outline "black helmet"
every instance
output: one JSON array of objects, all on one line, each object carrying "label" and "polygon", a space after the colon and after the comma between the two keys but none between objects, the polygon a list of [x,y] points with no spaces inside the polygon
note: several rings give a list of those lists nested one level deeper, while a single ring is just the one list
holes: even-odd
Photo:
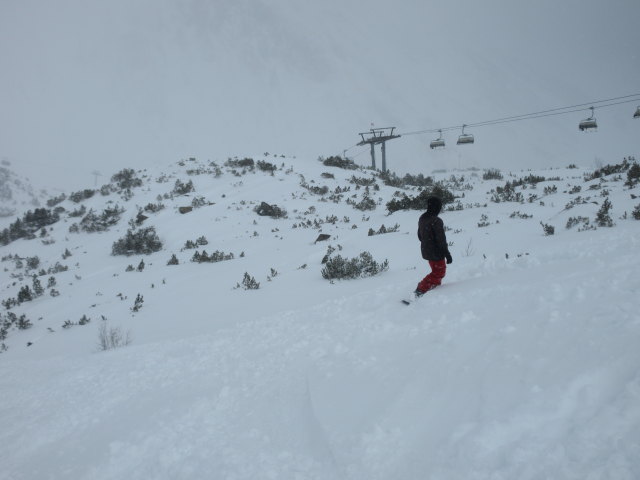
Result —
[{"label": "black helmet", "polygon": [[432,196],[427,199],[427,212],[435,215],[439,214],[442,208],[442,202],[439,197]]}]

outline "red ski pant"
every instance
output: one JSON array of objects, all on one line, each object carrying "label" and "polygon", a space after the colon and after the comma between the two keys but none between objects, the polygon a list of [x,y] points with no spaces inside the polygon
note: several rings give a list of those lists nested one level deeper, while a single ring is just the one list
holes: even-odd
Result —
[{"label": "red ski pant", "polygon": [[431,268],[431,272],[420,281],[417,287],[418,290],[424,293],[440,285],[442,280],[446,273],[446,262],[444,259],[439,261],[428,261]]}]

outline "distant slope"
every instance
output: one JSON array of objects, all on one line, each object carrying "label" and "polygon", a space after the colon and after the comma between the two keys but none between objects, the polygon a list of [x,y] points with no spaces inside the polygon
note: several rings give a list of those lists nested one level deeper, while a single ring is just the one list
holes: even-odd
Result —
[{"label": "distant slope", "polygon": [[46,193],[42,191],[36,192],[27,179],[19,177],[12,169],[10,162],[4,160],[0,166],[0,226],[6,222],[3,220],[29,208],[38,207]]}]

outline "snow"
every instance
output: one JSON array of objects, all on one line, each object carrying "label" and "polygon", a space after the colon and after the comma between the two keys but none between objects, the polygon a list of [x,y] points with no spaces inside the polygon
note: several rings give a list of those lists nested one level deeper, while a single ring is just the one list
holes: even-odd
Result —
[{"label": "snow", "polygon": [[[473,189],[454,191],[466,208],[442,213],[454,260],[441,287],[408,306],[400,304],[426,272],[415,233],[419,211],[403,211],[388,215],[384,206],[398,189],[382,185],[371,197],[383,200],[374,211],[361,213],[345,203],[324,202],[300,186],[301,176],[312,186],[344,187],[351,176],[372,176],[372,171],[344,171],[311,160],[265,159],[284,166],[271,175],[258,171],[236,177],[225,167],[223,176],[185,174],[194,165],[173,166],[169,182],[159,184],[160,171],[151,172],[131,200],[97,195],[83,203],[99,212],[111,201],[127,209],[117,226],[105,233],[68,233],[73,218],[52,225],[52,245],[24,239],[0,248],[1,255],[39,256],[44,269],[59,261],[71,269],[56,275],[60,297],[44,296],[13,308],[33,321],[32,329],[10,331],[0,361],[0,478],[13,479],[410,479],[634,479],[640,477],[640,313],[638,309],[639,223],[629,215],[638,202],[614,175],[585,183],[582,168],[505,173],[504,180],[482,181],[482,172],[459,171],[435,174],[437,180],[463,175]],[[155,226],[165,248],[151,256],[111,257],[111,244],[125,233],[137,210],[173,188],[174,179],[193,180],[196,191],[188,197],[160,200],[167,206],[143,224]],[[389,259],[390,270],[374,277],[330,283],[319,275],[328,243],[348,258],[369,250],[377,261]],[[531,173],[560,179],[520,191],[541,197],[534,203],[490,203],[490,189]],[[608,189],[615,227],[580,231],[564,227],[569,216],[594,216],[602,203],[601,189]],[[194,250],[181,250],[185,242],[203,235],[210,241],[205,250],[234,253],[234,260],[211,264],[189,262]],[[132,344],[115,350],[97,351],[98,326],[104,322],[131,333]],[[5,260],[0,273],[3,300],[32,280]],[[259,218],[252,209],[263,200],[287,209],[288,219]],[[335,214],[339,220],[320,229],[291,228],[302,219],[322,219]],[[176,207],[189,205],[194,195],[213,203],[181,216]],[[236,288],[246,271],[260,282],[259,290]],[[367,230],[397,224],[399,232],[367,237]],[[65,319],[76,323],[84,313],[92,319],[88,325],[62,329]],[[591,200],[565,211],[564,206],[578,195]],[[145,297],[140,312],[130,311],[137,293]],[[555,235],[544,236],[540,222],[556,226]],[[313,243],[319,232],[331,234],[331,241]],[[144,259],[144,271],[124,272],[127,265],[137,266]],[[534,216],[528,219],[509,217],[515,210]],[[558,193],[543,195],[543,187],[557,185]],[[176,266],[165,265],[173,252],[181,262]],[[59,258],[66,247],[74,255],[67,260]],[[579,194],[565,193],[577,184],[583,188]],[[352,185],[347,197],[365,191]],[[491,225],[477,227],[483,213]],[[70,211],[79,206],[66,200],[62,205]]]}]

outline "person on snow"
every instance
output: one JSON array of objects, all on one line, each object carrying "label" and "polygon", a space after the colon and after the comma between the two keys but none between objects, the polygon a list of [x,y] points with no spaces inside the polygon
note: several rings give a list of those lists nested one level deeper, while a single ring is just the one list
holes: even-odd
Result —
[{"label": "person on snow", "polygon": [[414,293],[418,297],[430,290],[440,285],[446,273],[446,265],[452,263],[452,257],[449,251],[445,233],[443,221],[438,216],[442,208],[442,202],[439,197],[432,196],[427,199],[427,211],[420,216],[418,224],[418,237],[421,243],[421,249],[422,257],[429,262],[431,272],[420,281]]}]

